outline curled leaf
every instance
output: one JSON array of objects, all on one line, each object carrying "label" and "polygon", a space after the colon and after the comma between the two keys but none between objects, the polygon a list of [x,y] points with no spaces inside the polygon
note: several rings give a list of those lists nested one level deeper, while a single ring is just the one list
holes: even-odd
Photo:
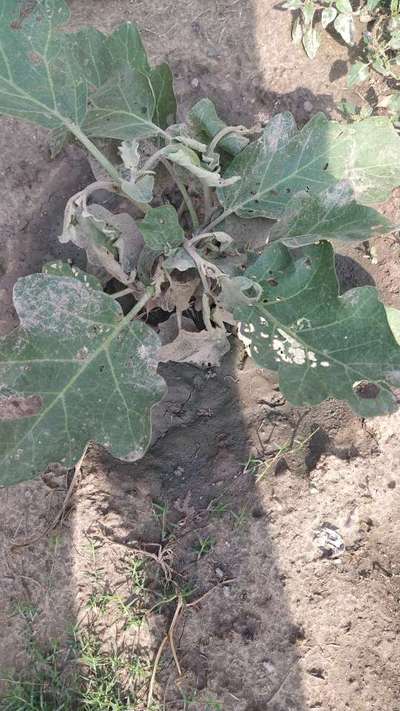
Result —
[{"label": "curled leaf", "polygon": [[206,185],[209,187],[226,187],[235,183],[241,179],[237,176],[232,176],[224,180],[218,171],[211,171],[202,166],[199,158],[195,152],[186,146],[177,147],[173,145],[164,153],[168,159],[174,163],[184,168]]},{"label": "curled leaf", "polygon": [[[226,127],[226,123],[218,116],[215,106],[211,100],[204,98],[195,104],[189,112],[189,120],[197,135],[207,143]],[[222,137],[218,145],[222,149],[233,156],[240,152],[249,142],[246,137],[238,133],[232,132],[227,135]]]}]

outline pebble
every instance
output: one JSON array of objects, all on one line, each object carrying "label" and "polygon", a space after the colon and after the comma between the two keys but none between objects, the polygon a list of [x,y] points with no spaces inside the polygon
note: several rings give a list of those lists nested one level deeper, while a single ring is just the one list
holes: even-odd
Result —
[{"label": "pebble", "polygon": [[313,104],[309,101],[308,100],[304,102],[303,107],[306,112],[310,113],[313,109]]},{"label": "pebble", "polygon": [[192,88],[198,88],[200,83],[198,78],[194,78],[191,80],[191,84]]}]

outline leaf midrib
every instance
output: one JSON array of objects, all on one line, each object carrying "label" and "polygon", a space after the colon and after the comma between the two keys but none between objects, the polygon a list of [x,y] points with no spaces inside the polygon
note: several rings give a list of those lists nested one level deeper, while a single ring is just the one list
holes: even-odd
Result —
[{"label": "leaf midrib", "polygon": [[[1,462],[4,462],[12,456],[27,436],[31,435],[34,430],[53,408],[59,400],[64,400],[65,395],[68,391],[84,372],[100,354],[104,351],[108,354],[108,348],[110,344],[121,331],[133,319],[129,312],[120,322],[115,329],[102,343],[93,353],[91,357],[82,363],[82,367],[77,371],[67,384],[40,414],[35,417],[32,427],[26,430],[13,448],[7,451]],[[132,329],[131,335],[137,340],[137,336]],[[101,322],[97,322],[103,326],[105,325]]]}]

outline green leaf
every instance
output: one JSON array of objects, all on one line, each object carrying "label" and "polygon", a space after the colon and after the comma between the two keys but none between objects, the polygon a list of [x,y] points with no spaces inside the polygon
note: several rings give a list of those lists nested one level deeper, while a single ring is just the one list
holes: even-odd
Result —
[{"label": "green leaf", "polygon": [[102,445],[115,456],[130,461],[142,456],[149,444],[151,433],[150,410],[164,396],[165,383],[156,373],[157,356],[159,341],[154,331],[140,321],[131,322],[114,299],[106,294],[93,290],[77,279],[35,274],[18,280],[14,292],[14,303],[20,319],[20,326],[0,342],[1,391],[0,396],[0,485],[11,484],[34,477],[51,462],[59,461],[69,468],[76,462],[87,442],[93,440]]},{"label": "green leaf", "polygon": [[75,266],[71,266],[69,263],[58,260],[43,264],[42,273],[52,276],[65,277],[74,278],[85,284],[92,289],[102,291],[102,287],[98,279],[94,276],[87,273]]},{"label": "green leaf", "polygon": [[136,26],[129,22],[125,22],[115,29],[111,35],[107,38],[106,43],[107,48],[111,55],[114,68],[120,68],[127,65],[146,74],[150,74],[151,68],[139,32]]},{"label": "green leaf", "polygon": [[292,40],[295,45],[299,45],[302,41],[303,37],[303,26],[301,21],[299,17],[295,17],[293,21],[291,33]]},{"label": "green leaf", "polygon": [[352,6],[349,0],[335,0],[335,4],[338,11],[338,12],[351,14],[353,10],[352,11]]},{"label": "green leaf", "polygon": [[[83,76],[91,88],[100,86],[108,80],[111,71],[121,65],[114,65],[110,52],[107,46],[107,36],[93,27],[86,27],[74,33],[68,33],[66,36],[69,42],[72,54],[76,59],[79,64]],[[123,66],[127,63],[126,59]]]},{"label": "green leaf", "polygon": [[285,212],[279,221],[272,228],[270,234],[270,240],[279,240],[289,247],[299,247],[322,240],[337,240],[348,242],[369,240],[378,235],[389,232],[392,228],[388,220],[374,209],[360,205],[354,200],[354,193],[350,184],[346,181],[342,181],[317,195],[301,192],[297,193],[288,204]]},{"label": "green leaf", "polygon": [[250,144],[231,163],[224,176],[240,175],[242,179],[235,184],[218,190],[219,199],[228,214],[233,212],[242,217],[266,217],[276,219],[281,215],[293,194],[301,190],[316,193],[345,178],[351,182],[357,200],[365,204],[378,203],[388,199],[392,189],[400,184],[400,139],[388,118],[374,117],[349,125],[329,121],[322,113],[315,116],[298,132],[292,114],[286,113],[276,116],[269,122],[259,140]]},{"label": "green leaf", "polygon": [[121,25],[108,37],[93,28],[85,28],[76,33],[70,35],[73,51],[85,73],[85,78],[92,87],[100,88],[115,73],[119,73],[128,67],[144,75],[148,80],[148,89],[154,100],[154,110],[153,119],[157,126],[164,128],[174,121],[176,110],[176,102],[173,90],[173,81],[171,71],[165,63],[151,69],[138,29],[134,25],[127,21]]},{"label": "green leaf", "polygon": [[[53,153],[58,153],[66,138],[66,129],[85,124],[91,136],[119,139],[155,135],[163,128],[174,118],[176,107],[170,70],[165,64],[151,69],[137,27],[125,22],[108,37],[94,28],[85,28],[75,33],[58,31],[69,20],[69,11],[65,0],[39,0],[27,3],[23,0],[0,0],[0,112],[39,124],[47,128],[61,130],[55,137]],[[86,118],[88,106],[88,89],[90,89],[89,114]]]},{"label": "green leaf", "polygon": [[355,31],[354,22],[353,18],[351,14],[344,14],[340,13],[335,19],[333,24],[335,29],[345,42],[347,44],[351,46],[354,44]]},{"label": "green leaf", "polygon": [[376,289],[370,286],[353,289],[340,296],[334,266],[334,252],[329,242],[306,247],[303,256],[295,260],[287,248],[278,243],[267,248],[245,275],[263,288],[263,295],[259,302],[250,306],[240,305],[234,311],[234,316],[241,321],[241,334],[258,366],[278,370],[281,392],[295,405],[314,405],[329,397],[347,401],[357,414],[364,417],[387,413],[396,409],[396,399],[389,387],[400,385],[400,348],[392,334],[383,304],[379,301]]},{"label": "green leaf", "polygon": [[281,7],[284,9],[295,10],[300,9],[303,5],[303,4],[302,0],[287,0],[287,1],[283,3]]},{"label": "green leaf", "polygon": [[176,249],[182,245],[184,240],[184,231],[180,225],[177,213],[175,209],[172,205],[164,205],[157,208],[150,208],[147,212],[144,218],[138,225],[146,246],[154,252],[163,253],[167,256],[174,253]]},{"label": "green leaf", "polygon": [[337,10],[332,6],[323,9],[321,17],[321,23],[324,29],[336,18],[337,14]]},{"label": "green leaf", "polygon": [[306,1],[303,6],[302,9],[302,13],[304,20],[305,25],[308,26],[312,26],[313,21],[316,9],[316,5],[315,7],[313,0],[309,1]]},{"label": "green leaf", "polygon": [[152,119],[155,111],[156,103],[150,82],[147,76],[127,66],[119,72],[115,74],[90,97],[90,107],[83,125],[83,129],[88,136],[119,139],[128,139],[153,136],[161,131],[154,123]]},{"label": "green leaf", "polygon": [[320,43],[319,35],[317,31],[314,27],[310,26],[305,29],[303,34],[302,43],[307,55],[310,59],[314,59],[317,53]]},{"label": "green leaf", "polygon": [[369,73],[369,65],[359,61],[355,61],[351,66],[348,74],[347,81],[348,86],[351,87],[360,83],[368,79]]},{"label": "green leaf", "polygon": [[373,11],[374,10],[380,5],[382,0],[367,0],[367,7],[369,11]]},{"label": "green leaf", "polygon": [[[218,115],[215,106],[211,100],[204,98],[197,102],[192,108],[189,113],[189,119],[198,137],[207,144],[227,125]],[[218,145],[222,149],[233,156],[240,152],[249,142],[247,138],[237,133],[231,133],[222,138]]]},{"label": "green leaf", "polygon": [[71,121],[79,125],[85,116],[87,100],[87,85],[82,71],[72,52],[67,34],[57,30],[69,20],[69,10],[64,0],[39,0],[33,3],[27,3],[23,0],[0,0],[0,112],[20,118],[52,129],[60,127],[67,121]]},{"label": "green leaf", "polygon": [[397,343],[400,344],[400,310],[390,306],[386,306],[386,314],[388,322],[394,337]]},{"label": "green leaf", "polygon": [[174,123],[177,107],[173,87],[173,78],[170,68],[167,64],[163,63],[150,71],[149,80],[151,88],[155,101],[155,105],[153,119],[156,124],[163,129]]}]

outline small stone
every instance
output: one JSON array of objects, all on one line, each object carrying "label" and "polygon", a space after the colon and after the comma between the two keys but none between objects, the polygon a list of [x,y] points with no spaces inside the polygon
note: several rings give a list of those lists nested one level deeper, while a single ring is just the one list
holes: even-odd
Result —
[{"label": "small stone", "polygon": [[222,569],[218,567],[215,569],[215,573],[221,580],[224,576],[224,573]]},{"label": "small stone", "polygon": [[191,84],[192,88],[198,88],[199,84],[200,83],[198,78],[194,78],[191,80]]},{"label": "small stone", "polygon": [[313,109],[313,104],[309,101],[308,100],[304,102],[303,107],[306,112],[310,113]]},{"label": "small stone", "polygon": [[231,591],[229,587],[228,586],[224,586],[223,589],[223,593],[225,597],[230,597],[231,595]]},{"label": "small stone", "polygon": [[273,663],[268,660],[264,660],[266,661],[263,661],[262,665],[267,673],[270,674],[271,674],[275,671],[275,667]]}]

